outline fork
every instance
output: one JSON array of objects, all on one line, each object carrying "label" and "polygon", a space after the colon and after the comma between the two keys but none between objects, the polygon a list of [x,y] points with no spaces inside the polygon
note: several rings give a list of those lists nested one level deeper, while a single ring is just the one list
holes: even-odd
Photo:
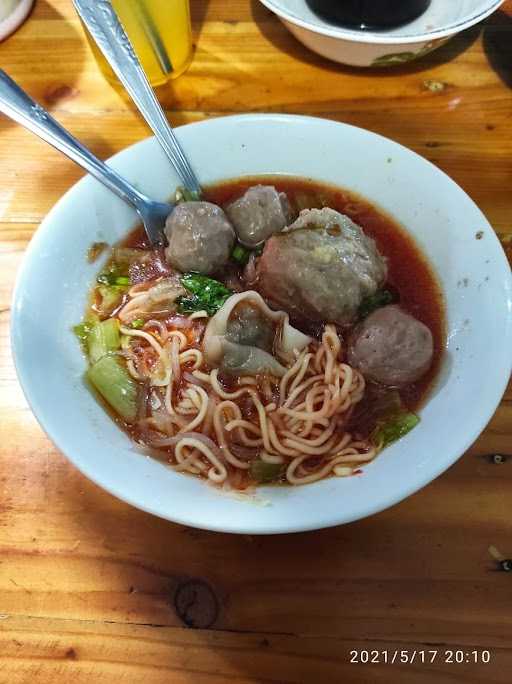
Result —
[{"label": "fork", "polygon": [[75,8],[87,29],[96,42],[104,56],[140,111],[173,165],[186,189],[197,196],[201,196],[201,188],[196,176],[157,99],[139,60],[110,0],[72,0]]},{"label": "fork", "polygon": [[164,228],[166,219],[175,207],[171,204],[153,201],[134,187],[114,170],[99,159],[55,120],[42,106],[37,103],[0,68],[0,111],[38,136],[69,157],[122,199],[133,206],[139,215],[151,245],[155,247],[165,244]]}]

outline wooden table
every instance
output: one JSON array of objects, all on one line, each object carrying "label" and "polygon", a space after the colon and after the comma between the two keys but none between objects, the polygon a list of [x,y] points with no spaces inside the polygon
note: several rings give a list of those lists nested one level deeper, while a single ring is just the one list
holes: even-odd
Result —
[{"label": "wooden table", "polygon": [[[235,682],[419,682],[510,682],[512,677],[512,574],[500,571],[487,550],[490,544],[512,557],[511,511],[512,459],[498,466],[483,457],[490,452],[512,453],[512,395],[510,390],[483,435],[457,464],[424,490],[388,511],[357,523],[315,533],[263,538],[224,535],[185,528],[151,517],[111,497],[86,479],[56,450],[33,418],[17,382],[9,347],[9,309],[14,278],[28,241],[50,207],[82,175],[78,168],[22,129],[0,119],[0,629],[0,683],[184,682],[193,684]],[[336,66],[305,50],[257,0],[192,0],[197,51],[189,72],[159,93],[173,124],[241,111],[281,111],[313,114],[359,125],[393,138],[419,152],[452,176],[481,205],[508,250],[512,243],[512,2],[507,0],[500,12],[418,63],[387,72],[364,72]],[[0,64],[102,158],[148,135],[146,126],[130,104],[103,80],[91,57],[69,0],[38,0],[32,17],[17,34],[0,46]],[[350,664],[351,649],[387,651],[439,651],[435,662],[384,664]],[[445,663],[444,650],[491,651],[490,664]]]}]

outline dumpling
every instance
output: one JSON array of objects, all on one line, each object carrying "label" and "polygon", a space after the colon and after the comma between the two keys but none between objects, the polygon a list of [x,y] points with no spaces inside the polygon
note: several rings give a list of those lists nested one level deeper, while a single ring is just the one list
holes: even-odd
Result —
[{"label": "dumpling", "polygon": [[256,267],[255,286],[267,299],[288,313],[315,322],[329,322],[344,326],[352,323],[364,298],[375,293],[385,282],[387,274],[387,263],[379,253],[373,240],[364,234],[362,229],[349,218],[330,208],[303,210],[297,220],[283,232],[270,238]]},{"label": "dumpling", "polygon": [[281,231],[287,224],[290,212],[289,204],[286,195],[277,191],[273,186],[256,185],[248,189],[243,196],[236,200],[226,207],[226,212],[234,227],[240,242],[248,247],[254,247],[263,242],[272,235]]},{"label": "dumpling", "polygon": [[207,275],[220,270],[228,263],[235,240],[235,231],[222,209],[216,205],[208,202],[196,201],[194,202],[184,202],[176,206],[167,219],[165,229],[165,233],[169,243],[166,249],[166,258],[169,264],[178,270],[183,272],[192,271]]},{"label": "dumpling", "polygon": [[222,368],[225,372],[236,375],[247,375],[270,374],[280,378],[287,370],[283,364],[293,360],[293,352],[303,350],[313,339],[289,325],[287,313],[271,311],[258,293],[251,290],[231,296],[209,322],[204,335],[203,346],[206,361],[210,366]]}]

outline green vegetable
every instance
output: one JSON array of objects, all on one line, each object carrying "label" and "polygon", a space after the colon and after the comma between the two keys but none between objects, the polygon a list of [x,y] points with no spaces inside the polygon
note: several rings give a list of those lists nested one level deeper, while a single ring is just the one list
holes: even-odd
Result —
[{"label": "green vegetable", "polygon": [[144,319],[142,319],[138,318],[140,319],[136,319],[131,322],[131,327],[135,329],[139,329],[143,327],[145,323]]},{"label": "green vegetable", "polygon": [[379,290],[373,295],[364,298],[359,308],[358,313],[360,318],[365,318],[370,314],[377,309],[392,303],[395,301],[395,296],[388,290]]},{"label": "green vegetable", "polygon": [[87,316],[80,324],[76,325],[72,329],[75,334],[79,340],[82,347],[85,353],[87,353],[87,339],[90,332],[96,324],[98,324],[100,320],[99,316],[95,313],[91,312],[88,312]]},{"label": "green vegetable", "polygon": [[182,187],[178,187],[175,194],[175,203],[178,204],[184,202],[199,201],[200,197],[199,193],[195,191],[191,191],[186,188]]},{"label": "green vegetable", "polygon": [[120,325],[118,319],[108,319],[92,326],[87,337],[87,347],[90,360],[93,364],[109,352],[119,349],[121,345],[120,338]]},{"label": "green vegetable", "polygon": [[178,311],[182,313],[191,313],[197,311],[205,310],[211,316],[215,314],[232,294],[232,291],[219,281],[197,273],[186,273],[181,279],[181,283],[186,290],[193,295],[190,297],[181,296],[176,299]]},{"label": "green vegetable", "polygon": [[73,331],[80,341],[80,342],[84,344],[87,342],[88,336],[95,324],[94,322],[85,321],[80,324],[74,326]]},{"label": "green vegetable", "polygon": [[97,282],[100,284],[110,286],[129,286],[131,282],[129,276],[117,275],[114,271],[109,273],[102,273],[97,276]]},{"label": "green vegetable", "polygon": [[404,436],[416,426],[420,421],[419,417],[415,414],[405,411],[401,411],[388,418],[386,422],[382,423],[375,428],[370,436],[372,444],[379,445],[383,448]]},{"label": "green vegetable", "polygon": [[251,463],[249,472],[256,481],[260,483],[268,483],[278,481],[284,474],[285,470],[285,466],[281,464],[268,463],[261,460],[256,460]]},{"label": "green vegetable", "polygon": [[112,408],[128,423],[134,423],[137,417],[138,391],[137,383],[131,377],[118,357],[105,355],[87,370],[87,376],[92,385]]},{"label": "green vegetable", "polygon": [[237,244],[234,248],[231,254],[231,259],[241,266],[245,266],[249,260],[251,252],[246,248],[240,244]]},{"label": "green vegetable", "polygon": [[[97,283],[101,285],[110,286],[128,287],[131,283],[129,275],[129,268],[131,261],[127,259],[120,259],[119,262],[116,260],[109,263],[105,271],[104,271],[97,276]],[[125,250],[121,248],[116,248],[112,251],[114,255],[121,252],[121,254],[126,251],[132,252],[135,250]]]},{"label": "green vegetable", "polygon": [[98,275],[96,280],[99,285],[97,291],[101,297],[101,302],[98,307],[99,312],[103,317],[109,316],[112,312],[120,303],[123,295],[129,287],[131,282],[128,272],[128,264],[120,264],[115,262],[111,262],[106,270]]}]

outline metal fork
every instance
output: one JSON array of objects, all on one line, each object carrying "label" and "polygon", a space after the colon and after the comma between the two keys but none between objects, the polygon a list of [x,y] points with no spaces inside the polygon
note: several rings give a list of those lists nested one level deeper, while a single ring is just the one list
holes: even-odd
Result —
[{"label": "metal fork", "polygon": [[100,50],[142,114],[173,165],[186,189],[200,196],[201,188],[196,176],[167,119],[156,97],[128,36],[109,0],[72,0],[75,8],[87,29],[96,42]]},{"label": "metal fork", "polygon": [[37,103],[14,82],[4,71],[0,69],[0,111],[38,136],[66,155],[87,171],[122,199],[133,206],[141,218],[150,243],[154,246],[165,244],[165,239],[163,231],[167,216],[172,212],[175,205],[153,201],[134,187],[114,170],[100,160],[65,129],[41,106]]}]

